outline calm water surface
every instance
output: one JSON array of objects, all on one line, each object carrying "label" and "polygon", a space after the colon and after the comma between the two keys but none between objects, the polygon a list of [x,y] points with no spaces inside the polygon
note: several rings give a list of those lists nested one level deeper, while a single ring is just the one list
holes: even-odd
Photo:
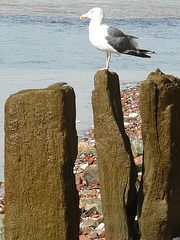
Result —
[{"label": "calm water surface", "polygon": [[[77,128],[79,136],[93,124],[91,101],[91,93],[93,89],[93,79],[94,75],[98,69],[105,67],[106,54],[98,51],[89,43],[88,36],[88,19],[80,20],[79,16],[95,6],[97,6],[95,1],[62,1],[58,0],[52,1],[46,0],[33,2],[32,0],[16,1],[1,0],[0,5],[0,81],[1,86],[0,91],[1,95],[0,104],[0,182],[4,177],[3,173],[4,157],[4,104],[9,95],[23,89],[27,89],[44,88],[56,82],[65,81],[74,88],[76,95],[77,119]],[[145,1],[140,0],[130,1],[131,0],[124,1],[99,1],[97,5],[104,9],[107,17],[106,22],[111,25],[120,29],[125,33],[136,36],[141,37],[138,41],[139,47],[153,50],[156,52],[151,59],[144,59],[127,56],[119,56],[113,55],[110,64],[110,70],[117,72],[120,78],[121,88],[132,85],[147,78],[149,73],[159,68],[164,72],[179,77],[180,61],[180,1],[153,0]]]}]

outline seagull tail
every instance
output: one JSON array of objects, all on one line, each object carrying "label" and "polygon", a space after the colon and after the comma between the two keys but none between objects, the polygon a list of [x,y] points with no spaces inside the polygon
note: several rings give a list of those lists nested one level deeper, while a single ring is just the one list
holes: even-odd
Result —
[{"label": "seagull tail", "polygon": [[145,54],[152,54],[156,52],[153,51],[141,49],[136,50],[138,51],[133,51],[133,50],[126,53],[124,54],[126,54],[139,57],[147,58],[151,58],[151,56]]},{"label": "seagull tail", "polygon": [[148,50],[141,49],[138,49],[141,53],[152,54],[156,52]]}]

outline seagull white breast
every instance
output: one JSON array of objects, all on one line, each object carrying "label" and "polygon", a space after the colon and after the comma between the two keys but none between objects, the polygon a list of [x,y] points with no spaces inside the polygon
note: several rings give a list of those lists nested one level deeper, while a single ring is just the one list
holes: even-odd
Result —
[{"label": "seagull white breast", "polygon": [[110,53],[114,53],[119,54],[112,46],[108,44],[108,42],[106,38],[108,35],[108,25],[104,24],[101,25],[96,23],[95,21],[91,20],[90,24],[89,25],[89,39],[92,44],[99,50]]}]

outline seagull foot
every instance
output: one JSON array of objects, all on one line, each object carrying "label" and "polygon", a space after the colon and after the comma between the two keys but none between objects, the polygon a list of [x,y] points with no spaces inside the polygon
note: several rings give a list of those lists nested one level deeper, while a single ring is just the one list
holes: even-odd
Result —
[{"label": "seagull foot", "polygon": [[105,70],[109,70],[109,68],[104,68],[100,69],[100,71]]}]

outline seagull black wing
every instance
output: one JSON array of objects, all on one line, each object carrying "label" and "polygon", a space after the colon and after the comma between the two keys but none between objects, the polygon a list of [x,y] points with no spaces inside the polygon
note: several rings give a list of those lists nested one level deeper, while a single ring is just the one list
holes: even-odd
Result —
[{"label": "seagull black wing", "polygon": [[145,54],[148,53],[153,53],[152,51],[139,49],[137,48],[138,44],[134,41],[134,39],[138,39],[137,37],[126,35],[121,31],[117,29],[110,26],[109,25],[107,30],[108,36],[107,34],[106,39],[111,46],[120,53],[125,54],[141,57],[144,57],[149,58],[151,57]]}]

